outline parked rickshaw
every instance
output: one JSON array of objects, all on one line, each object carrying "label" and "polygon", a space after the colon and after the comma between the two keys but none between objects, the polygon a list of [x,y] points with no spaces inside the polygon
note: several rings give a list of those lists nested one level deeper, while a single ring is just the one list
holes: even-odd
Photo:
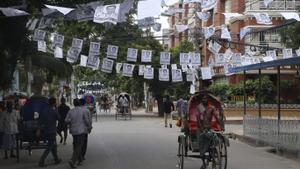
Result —
[{"label": "parked rickshaw", "polygon": [[104,95],[100,97],[100,111],[102,110],[106,113],[110,113],[111,111],[111,105],[112,103],[108,95]]},{"label": "parked rickshaw", "polygon": [[[126,121],[129,116],[130,121],[132,118],[130,98],[130,95],[127,93],[120,93],[117,99],[117,108],[115,116],[116,121],[118,118],[119,117],[123,117]],[[125,105],[124,103],[125,101]]]},{"label": "parked rickshaw", "polygon": [[21,120],[19,124],[19,133],[17,136],[17,158],[19,162],[19,150],[28,150],[29,155],[31,155],[33,149],[45,149],[47,145],[46,144],[43,134],[43,130],[41,131],[41,135],[39,136],[36,134],[39,127],[38,120],[41,112],[46,109],[50,108],[49,103],[48,105],[48,100],[46,97],[38,96],[33,96],[28,100],[27,100],[23,107],[22,107],[20,115],[21,115]]},{"label": "parked rickshaw", "polygon": [[198,105],[202,102],[202,98],[205,96],[208,101],[208,105],[213,106],[218,114],[218,118],[224,121],[224,115],[221,103],[217,98],[210,93],[206,91],[202,91],[197,93],[190,98],[188,108],[188,114],[182,116],[182,132],[184,133],[178,136],[178,168],[183,169],[184,167],[184,161],[185,157],[199,158],[202,159],[203,165],[201,169],[211,168],[214,169],[226,169],[227,165],[227,146],[229,146],[229,140],[225,137],[223,133],[224,129],[224,124],[217,124],[214,122],[211,123],[212,125],[210,130],[205,131],[209,136],[210,138],[208,142],[205,142],[205,144],[209,144],[207,151],[201,157],[199,148],[200,143],[198,137],[199,139],[198,120]]}]

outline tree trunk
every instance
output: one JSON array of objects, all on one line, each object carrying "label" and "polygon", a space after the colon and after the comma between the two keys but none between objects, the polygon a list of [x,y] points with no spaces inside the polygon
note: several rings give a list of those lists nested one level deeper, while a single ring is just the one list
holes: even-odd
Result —
[{"label": "tree trunk", "polygon": [[158,115],[161,117],[163,117],[164,113],[163,101],[163,97],[159,95],[160,96],[156,96],[156,98],[158,106]]}]

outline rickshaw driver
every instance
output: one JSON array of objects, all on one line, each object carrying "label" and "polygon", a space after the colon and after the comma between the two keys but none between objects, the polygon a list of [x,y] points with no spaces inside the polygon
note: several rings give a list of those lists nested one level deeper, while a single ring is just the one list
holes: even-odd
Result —
[{"label": "rickshaw driver", "polygon": [[206,95],[204,95],[201,100],[201,102],[197,107],[198,114],[197,118],[198,124],[198,130],[197,135],[199,143],[199,148],[200,156],[202,160],[203,164],[201,168],[199,169],[204,169],[206,168],[205,157],[204,159],[204,154],[208,151],[212,137],[211,133],[209,131],[215,129],[212,127],[212,123],[216,121],[219,124],[221,124],[217,114],[216,108],[213,106],[208,104],[208,99]]}]

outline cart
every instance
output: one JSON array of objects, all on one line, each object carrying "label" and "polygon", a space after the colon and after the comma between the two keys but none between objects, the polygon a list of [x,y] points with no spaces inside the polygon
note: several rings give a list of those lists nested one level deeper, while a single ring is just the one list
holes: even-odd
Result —
[{"label": "cart", "polygon": [[36,134],[39,126],[38,125],[38,121],[40,113],[45,109],[49,108],[48,99],[44,97],[38,96],[33,96],[26,102],[22,108],[20,113],[21,117],[21,120],[19,124],[19,133],[17,136],[17,160],[19,163],[20,156],[19,154],[20,150],[28,150],[28,154],[31,155],[33,149],[44,149],[48,146],[43,136],[43,131],[41,131],[41,135],[38,137]]},{"label": "cart", "polygon": [[[132,118],[130,98],[130,95],[127,93],[120,93],[117,99],[117,104],[115,118],[117,121],[118,117],[124,118],[123,119],[127,120],[128,117],[131,121]],[[123,105],[121,100],[123,99],[127,99],[127,103],[128,103],[127,105]]]},{"label": "cart", "polygon": [[[188,112],[182,120],[182,129],[181,127],[182,134],[178,136],[178,165],[177,163],[178,168],[183,169],[184,167],[184,162],[185,158],[197,158],[202,159],[203,165],[201,169],[211,168],[214,169],[226,169],[227,165],[227,148],[229,145],[229,141],[224,135],[222,130],[220,126],[212,126],[213,130],[209,130],[205,133],[210,135],[211,140],[207,143],[209,147],[207,152],[201,157],[200,155],[198,135],[199,135],[198,130],[197,111],[197,107],[201,102],[203,96],[207,96],[209,105],[213,105],[217,111],[221,112],[222,110],[221,104],[215,96],[206,91],[202,91],[197,93],[191,97],[189,101]],[[223,113],[219,113],[220,118],[224,118]]]}]

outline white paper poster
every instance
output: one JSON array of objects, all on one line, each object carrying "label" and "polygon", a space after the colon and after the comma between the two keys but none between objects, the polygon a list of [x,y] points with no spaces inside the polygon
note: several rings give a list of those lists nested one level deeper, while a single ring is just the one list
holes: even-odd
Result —
[{"label": "white paper poster", "polygon": [[291,48],[287,48],[289,49],[286,48],[284,49],[283,50],[283,58],[292,58],[293,56],[293,52]]},{"label": "white paper poster", "polygon": [[176,26],[176,31],[179,33],[184,31],[188,29],[189,28],[188,25],[178,25],[180,24],[177,25],[176,23],[175,28]]},{"label": "white paper poster", "polygon": [[95,11],[94,18],[94,22],[96,23],[100,23],[109,22],[115,24],[118,22],[119,12],[120,4],[112,4],[110,5],[102,6],[98,6]]},{"label": "white paper poster", "polygon": [[123,64],[121,63],[117,63],[116,66],[116,73],[119,73],[117,74],[121,73],[121,71]]},{"label": "white paper poster", "polygon": [[296,49],[298,50],[295,50],[297,56],[299,57],[300,55],[300,49]]},{"label": "white paper poster", "polygon": [[222,26],[221,33],[221,39],[226,39],[230,41],[231,40],[231,36],[229,31],[228,30],[227,26]]},{"label": "white paper poster", "polygon": [[134,66],[135,65],[131,64],[124,63],[123,66],[123,70],[122,75],[128,77],[132,77],[133,75]]},{"label": "white paper poster", "polygon": [[203,80],[213,79],[212,78],[212,76],[211,67],[201,67],[201,75]]},{"label": "white paper poster", "polygon": [[82,39],[74,38],[72,40],[72,48],[77,48],[81,50],[83,45],[83,40]]},{"label": "white paper poster", "polygon": [[272,1],[273,3],[273,0],[264,0],[264,3],[267,8]]},{"label": "white paper poster", "polygon": [[95,55],[89,55],[88,57],[86,66],[93,69],[97,69],[99,65],[99,57]]},{"label": "white paper poster", "polygon": [[234,53],[232,56],[231,61],[232,59],[232,63],[236,65],[237,64],[241,64],[241,57],[242,57],[241,53]]},{"label": "white paper poster", "polygon": [[215,63],[214,59],[212,55],[211,54],[208,60],[208,66],[212,67],[216,64]]},{"label": "white paper poster", "polygon": [[36,41],[44,41],[46,34],[46,32],[45,31],[36,29],[34,32],[34,35],[33,40]]},{"label": "white paper poster", "polygon": [[84,55],[81,55],[80,62],[80,66],[86,67],[87,63],[87,61],[88,57]]},{"label": "white paper poster", "polygon": [[272,23],[272,21],[268,14],[269,13],[257,13],[253,14],[255,17],[258,24],[260,24],[271,25]]},{"label": "white paper poster", "polygon": [[220,53],[219,52],[222,46],[216,42],[213,43],[211,40],[209,43],[208,49],[214,54]]},{"label": "white paper poster", "polygon": [[80,54],[80,49],[76,48],[72,48],[72,47],[68,50],[67,54],[67,58],[73,62],[76,62]]},{"label": "white paper poster", "polygon": [[215,6],[216,6],[218,1],[216,0],[202,0],[201,5],[202,10],[206,10],[205,11],[215,8]]},{"label": "white paper poster", "polygon": [[127,55],[127,61],[136,62],[137,61],[138,49],[130,48],[128,48]]},{"label": "white paper poster", "polygon": [[38,51],[40,51],[46,53],[47,50],[45,49],[47,48],[46,43],[45,41],[38,41]]},{"label": "white paper poster", "polygon": [[107,73],[112,73],[113,68],[114,60],[108,59],[109,58],[104,58],[102,64],[101,71]]},{"label": "white paper poster", "polygon": [[245,28],[241,28],[240,31],[240,40],[241,40],[252,30],[250,28],[244,27]]},{"label": "white paper poster", "polygon": [[189,53],[180,53],[180,62],[181,66],[183,64],[189,64],[190,62],[190,60]]},{"label": "white paper poster", "polygon": [[100,53],[100,43],[96,42],[90,42],[89,51],[89,55],[99,55]]},{"label": "white paper poster", "polygon": [[201,57],[200,53],[191,52],[189,53],[190,57],[190,63],[194,65],[201,65]]},{"label": "white paper poster", "polygon": [[216,65],[220,65],[219,66],[224,64],[225,62],[225,58],[224,53],[219,53],[216,55],[215,56]]},{"label": "white paper poster", "polygon": [[211,15],[210,12],[197,12],[197,15],[199,18],[200,19],[203,21],[207,21]]},{"label": "white paper poster", "polygon": [[54,50],[54,57],[57,58],[63,58],[63,49],[60,47],[56,46]]},{"label": "white paper poster", "polygon": [[64,36],[59,34],[54,33],[53,36],[54,34],[53,44],[55,48],[55,46],[62,47],[63,46],[64,38]]},{"label": "white paper poster", "polygon": [[150,50],[142,50],[142,57],[141,62],[151,62],[152,60],[152,51]]},{"label": "white paper poster", "polygon": [[277,55],[275,50],[268,50],[270,51],[266,51],[266,55],[272,58],[272,60],[277,60]]},{"label": "white paper poster", "polygon": [[160,64],[165,65],[170,65],[171,56],[170,52],[160,52]]},{"label": "white paper poster", "polygon": [[284,12],[280,14],[287,20],[292,19],[296,19],[294,20],[300,21],[300,18],[298,13],[292,12]]},{"label": "white paper poster", "polygon": [[187,82],[191,82],[195,81],[195,75],[193,71],[194,70],[189,69],[186,74],[186,80]]},{"label": "white paper poster", "polygon": [[159,80],[162,81],[169,81],[169,69],[165,68],[159,68]]},{"label": "white paper poster", "polygon": [[154,69],[151,67],[145,67],[144,70],[144,79],[154,79]]},{"label": "white paper poster", "polygon": [[172,69],[172,82],[179,82],[183,81],[182,77],[182,73],[181,69]]},{"label": "white paper poster", "polygon": [[244,66],[250,65],[254,63],[252,63],[252,58],[247,56],[242,56],[241,59],[241,65]]},{"label": "white paper poster", "polygon": [[144,76],[145,66],[146,65],[139,65],[139,70],[138,75],[140,76]]},{"label": "white paper poster", "polygon": [[177,69],[177,64],[172,64],[171,67],[171,69]]},{"label": "white paper poster", "polygon": [[230,69],[234,68],[233,67],[233,65],[229,63],[225,63],[227,64],[224,64],[224,72],[226,76],[231,76],[232,74],[231,72],[230,74]]},{"label": "white paper poster", "polygon": [[107,50],[107,58],[116,59],[117,59],[118,51],[118,46],[112,45],[108,45]]},{"label": "white paper poster", "polygon": [[186,72],[188,70],[188,66],[186,64],[182,64],[181,66],[182,72]]},{"label": "white paper poster", "polygon": [[205,27],[207,28],[203,28],[205,39],[209,39],[210,37],[214,35],[215,31],[215,27]]},{"label": "white paper poster", "polygon": [[236,13],[223,13],[225,17],[225,19],[229,19],[228,20],[239,17],[244,16],[242,14]]},{"label": "white paper poster", "polygon": [[224,56],[226,58],[224,58],[227,63],[227,60],[230,60],[233,54],[234,54],[230,48],[229,48],[225,51]]}]

